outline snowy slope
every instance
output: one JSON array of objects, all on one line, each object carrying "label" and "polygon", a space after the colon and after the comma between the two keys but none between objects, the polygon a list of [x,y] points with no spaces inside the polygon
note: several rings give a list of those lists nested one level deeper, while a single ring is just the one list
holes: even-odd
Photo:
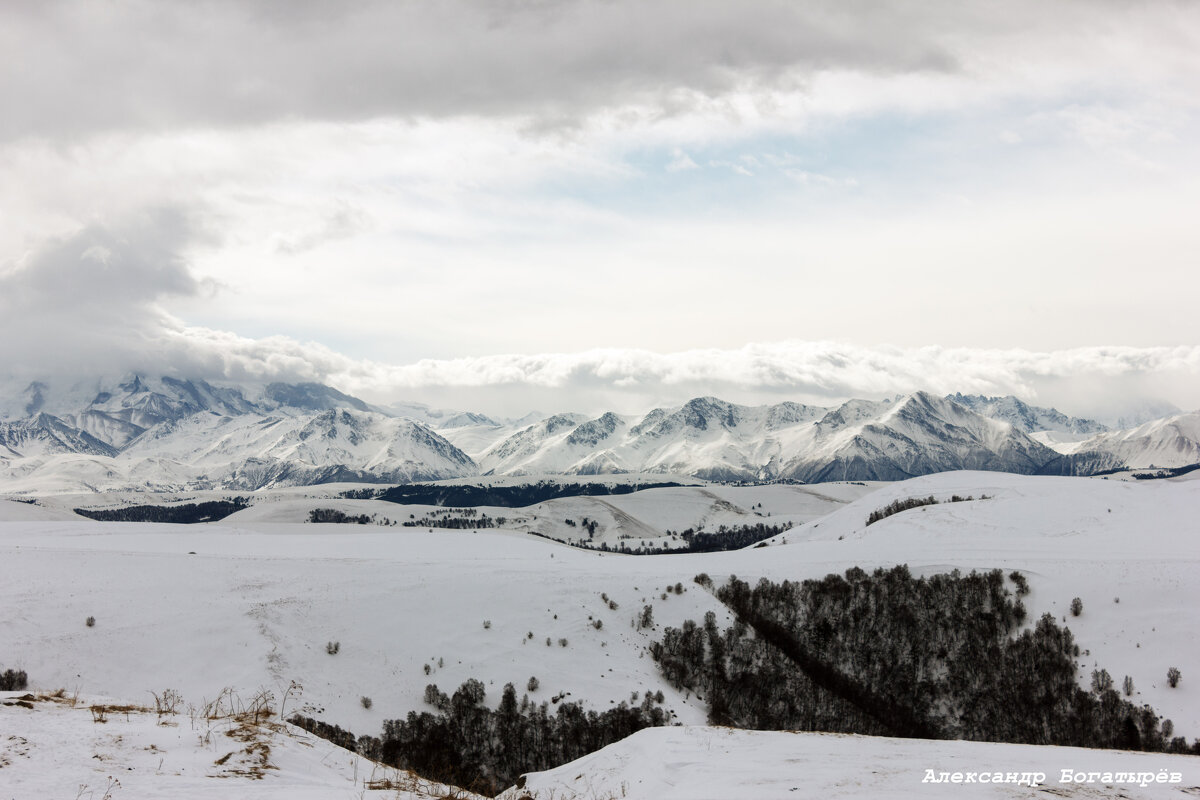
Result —
[{"label": "snowy slope", "polygon": [[1027,433],[1049,432],[1087,437],[1108,430],[1107,426],[1094,420],[1071,417],[1055,409],[1030,405],[1013,396],[993,397],[956,393],[945,398],[965,406],[986,417],[1007,422]]},{"label": "snowy slope", "polygon": [[160,424],[144,432],[120,453],[104,459],[73,453],[10,459],[6,467],[0,467],[6,490],[16,492],[77,491],[82,488],[100,491],[136,486],[172,492],[189,488],[225,488],[233,490],[253,490],[268,486],[303,485],[336,481],[401,482],[459,477],[477,472],[471,459],[430,429],[413,421],[374,413],[341,409],[306,415],[222,415],[206,411]]},{"label": "snowy slope", "polygon": [[655,409],[639,420],[610,413],[580,423],[576,417],[561,414],[510,436],[477,456],[481,467],[489,473],[516,474],[559,472],[568,474],[674,472],[715,480],[755,481],[779,477],[810,482],[832,480],[893,480],[931,472],[965,468],[1034,473],[1059,455],[1007,422],[984,417],[953,401],[918,393],[889,402],[850,401],[833,410],[788,403],[754,407],[737,405],[714,398],[697,398],[676,409]]},{"label": "snowy slope", "polygon": [[[858,800],[862,798],[1015,798],[1076,797],[1179,798],[1190,796],[1200,782],[1200,767],[1193,757],[1055,747],[951,741],[936,741],[812,733],[748,731],[708,727],[672,727],[642,730],[621,741],[556,769],[527,775],[525,785],[500,794],[501,800],[592,800],[596,798],[624,798],[628,800],[757,800],[800,797],[827,800]],[[988,772],[987,783],[940,784],[923,783],[929,768],[935,775]],[[1025,773],[1044,773],[1046,781],[1038,786],[989,783],[995,773],[1015,773],[1014,783]],[[1116,786],[1098,782],[1105,772],[1149,773],[1149,785],[1134,781]],[[1177,784],[1159,784],[1155,780],[1161,769],[1179,775]],[[1095,783],[1074,784],[1075,773],[1099,772]],[[1072,781],[1062,783],[1063,769],[1072,770]]]},{"label": "snowy slope", "polygon": [[1074,451],[1079,443],[1091,438],[1090,435],[1070,433],[1066,432],[1041,430],[1029,434],[1031,439],[1061,454],[1068,454]]},{"label": "snowy slope", "polygon": [[[211,695],[225,685],[246,689],[301,681],[306,701],[326,709],[323,718],[358,733],[377,733],[383,719],[423,708],[422,689],[431,681],[450,691],[471,676],[483,680],[494,703],[504,683],[539,677],[547,697],[561,690],[594,708],[606,708],[637,691],[662,688],[677,721],[701,724],[706,710],[665,685],[645,650],[652,634],[630,625],[644,604],[651,604],[658,625],[676,625],[714,610],[722,626],[731,620],[722,605],[691,582],[694,576],[795,579],[907,562],[916,574],[998,567],[1027,573],[1033,591],[1024,600],[1033,619],[1047,611],[1063,617],[1072,597],[1082,597],[1084,613],[1067,621],[1082,649],[1081,681],[1098,665],[1135,681],[1138,700],[1150,703],[1188,737],[1200,736],[1200,697],[1190,676],[1200,675],[1200,581],[1200,547],[1194,535],[1194,510],[1200,506],[1200,481],[1125,482],[980,473],[946,473],[889,485],[786,532],[786,544],[726,553],[644,557],[585,552],[507,530],[465,531],[236,521],[196,526],[54,521],[0,522],[0,629],[4,666],[21,665],[37,688],[82,687],[83,692],[130,698],[169,686],[189,696]],[[868,514],[896,498],[988,494],[993,498],[906,511],[866,527]],[[1185,681],[1174,690],[1163,679],[1170,666],[1181,668]],[[795,501],[759,495],[765,512]],[[688,590],[682,596],[663,593],[678,581]],[[342,643],[337,657],[324,652],[333,639]],[[369,712],[357,702],[364,693],[375,700]],[[745,508],[751,497],[729,496],[728,501]],[[619,605],[610,610],[602,593]]]},{"label": "snowy slope", "polygon": [[[567,542],[615,546],[628,539],[633,547],[643,542],[650,546],[678,548],[685,542],[667,537],[667,531],[681,532],[687,529],[715,531],[722,525],[732,528],[759,523],[789,525],[812,521],[876,489],[877,485],[830,483],[817,487],[792,485],[676,487],[650,489],[626,494],[559,498],[521,508],[482,506],[474,508],[479,516],[505,520],[504,529],[532,533]],[[374,516],[376,524],[402,524],[437,513],[458,516],[454,509],[418,504],[398,504],[377,500],[348,500],[335,495],[348,485],[329,485],[327,494],[307,489],[293,494],[271,493],[256,495],[252,506],[227,517],[223,524],[239,526],[260,523],[306,523],[313,508],[330,508],[351,516]],[[43,514],[70,507],[66,501],[40,507]],[[582,527],[586,519],[596,523],[592,533]],[[22,519],[42,518],[27,513]],[[81,500],[87,507],[96,507],[85,499]],[[12,502],[13,509],[23,506]]]},{"label": "snowy slope", "polygon": [[[280,483],[293,485],[325,482],[331,480],[372,480],[397,483],[455,477],[472,474],[477,470],[471,459],[427,427],[409,420],[391,418],[368,412],[356,412],[343,409],[328,411],[309,419],[296,420],[296,425],[271,435],[270,443],[251,454],[241,451],[228,461],[237,464],[224,481],[226,485],[251,488]],[[204,456],[210,464],[215,456],[210,451]],[[219,457],[226,464],[226,452]]]},{"label": "snowy slope", "polygon": [[922,474],[959,469],[978,469],[1033,474],[1058,455],[1006,422],[985,418],[956,403],[920,391],[889,404],[848,404],[824,417],[808,431],[809,437],[799,454],[783,465],[782,476],[811,482],[829,480],[896,480]]},{"label": "snowy slope", "polygon": [[254,695],[227,697],[225,706],[208,717],[200,710],[219,695],[181,699],[174,714],[157,715],[153,696],[148,691],[132,701],[62,693],[3,692],[0,712],[4,732],[0,736],[0,783],[6,796],[29,798],[179,798],[224,800],[231,797],[278,798],[282,800],[324,800],[337,797],[426,798],[462,797],[466,800],[478,800],[478,796],[368,761],[277,719],[236,713],[235,709],[252,706]]},{"label": "snowy slope", "polygon": [[117,449],[87,432],[75,429],[57,417],[40,412],[28,419],[15,422],[0,423],[0,452],[11,458],[26,456],[42,456],[79,453],[112,457],[117,454]]},{"label": "snowy slope", "polygon": [[522,425],[512,424],[493,424],[483,423],[441,427],[437,429],[438,433],[466,453],[478,464],[482,459],[483,454],[502,441],[529,427],[530,422]]},{"label": "snowy slope", "polygon": [[586,417],[578,414],[557,414],[528,426],[488,448],[480,457],[480,463],[485,472],[491,474],[495,473],[525,475],[533,473],[558,473],[567,472],[563,465],[569,465],[570,458],[551,459],[542,455],[544,451],[564,442],[576,428],[586,421]]},{"label": "snowy slope", "polygon": [[650,472],[686,474],[709,479],[755,480],[769,476],[781,453],[790,448],[796,430],[818,418],[826,410],[789,403],[757,407],[740,406],[713,398],[696,398],[676,409],[655,409],[640,418],[607,413],[591,420],[560,414],[523,430],[494,445],[479,456],[481,465],[487,472],[513,474],[548,472],[579,474]]},{"label": "snowy slope", "polygon": [[1076,444],[1067,451],[1078,460],[1092,459],[1109,463],[1111,468],[1122,466],[1133,468],[1162,467],[1177,467],[1200,463],[1200,412],[1192,412],[1145,423],[1133,429],[1104,433]]}]

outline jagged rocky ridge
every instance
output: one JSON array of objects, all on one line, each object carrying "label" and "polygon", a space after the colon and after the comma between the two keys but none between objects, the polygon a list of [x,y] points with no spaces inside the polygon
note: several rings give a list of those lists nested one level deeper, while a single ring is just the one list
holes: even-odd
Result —
[{"label": "jagged rocky ridge", "polygon": [[0,487],[13,491],[125,488],[252,490],[265,487],[340,482],[396,483],[486,475],[678,474],[725,481],[897,480],[947,470],[972,469],[1031,474],[1087,475],[1127,467],[1176,467],[1200,462],[1200,414],[1182,414],[1125,431],[1109,431],[1102,424],[1029,405],[1013,397],[937,396],[922,392],[884,401],[852,400],[830,409],[789,402],[763,406],[743,406],[707,396],[635,416],[607,412],[596,417],[567,413],[506,424],[477,413],[439,411],[416,405],[380,408],[321,384],[269,384],[255,389],[214,386],[204,381],[130,376],[112,385],[85,387],[59,393],[38,382],[0,401]]}]

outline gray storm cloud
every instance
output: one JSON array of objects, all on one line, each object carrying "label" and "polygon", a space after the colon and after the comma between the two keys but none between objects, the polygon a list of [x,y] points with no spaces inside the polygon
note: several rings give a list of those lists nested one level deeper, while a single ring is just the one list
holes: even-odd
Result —
[{"label": "gray storm cloud", "polygon": [[102,4],[9,4],[2,15],[6,58],[21,68],[0,71],[0,100],[6,109],[0,128],[9,136],[51,134],[81,129],[209,123],[256,123],[288,116],[331,119],[459,114],[566,113],[645,93],[680,91],[715,96],[744,84],[773,80],[794,69],[837,63],[870,70],[945,68],[952,59],[931,37],[895,35],[897,30],[919,31],[930,11],[875,4],[865,16],[857,3],[729,3],[710,0],[657,3],[580,1],[483,3],[458,0],[407,3],[273,2],[221,2],[158,4],[121,0]]},{"label": "gray storm cloud", "polygon": [[12,375],[100,373],[159,362],[157,351],[163,330],[171,323],[157,305],[165,298],[194,296],[206,290],[204,283],[192,275],[184,254],[187,247],[201,237],[188,215],[178,208],[166,207],[143,212],[117,225],[92,224],[66,237],[51,240],[19,263],[0,268],[0,360]]},{"label": "gray storm cloud", "polygon": [[104,3],[10,3],[0,10],[0,43],[8,62],[0,72],[0,137],[57,136],[120,128],[254,124],[285,118],[348,120],[455,115],[521,115],[568,122],[596,109],[642,101],[668,114],[685,109],[698,98],[718,98],[732,91],[794,89],[818,71],[839,69],[875,73],[957,72],[982,41],[1057,37],[1066,29],[1079,38],[1137,5],[1121,3],[991,4],[824,1],[799,3],[680,0],[654,3],[590,0],[485,3],[454,0],[397,3],[312,1],[299,3],[214,1],[168,4],[118,0]]},{"label": "gray storm cloud", "polygon": [[[167,312],[219,292],[193,268],[191,253],[206,246],[206,232],[181,204],[200,209],[234,246],[208,249],[209,275],[256,271],[236,318],[254,319],[245,307],[283,309],[269,330],[305,331],[326,309],[301,288],[284,301],[294,261],[340,278],[331,265],[354,264],[365,249],[322,250],[377,226],[390,263],[435,263],[465,275],[450,290],[481,284],[477,264],[519,264],[509,282],[545,269],[525,251],[437,249],[427,244],[493,230],[519,240],[532,219],[537,237],[592,229],[563,227],[554,212],[582,208],[552,196],[522,207],[523,192],[559,154],[532,147],[519,159],[503,135],[484,148],[500,117],[515,131],[565,128],[607,111],[640,110],[642,122],[682,118],[697,107],[736,117],[748,102],[766,118],[784,94],[790,114],[805,117],[803,98],[821,98],[816,117],[888,112],[902,95],[913,109],[962,108],[1047,96],[1081,101],[1060,114],[1090,145],[1111,153],[1135,133],[1175,135],[1161,120],[1192,113],[1200,16],[1186,4],[1119,2],[1006,3],[772,2],[586,0],[485,2],[209,2],[168,4],[115,0],[103,3],[8,3],[0,7],[0,165],[8,179],[0,198],[10,251],[73,224],[81,227],[0,268],[0,374],[98,376],[133,370],[233,381],[320,380],[379,401],[413,399],[487,411],[640,409],[711,393],[744,403],[792,399],[820,402],[909,391],[1008,393],[1082,413],[1153,395],[1190,408],[1200,406],[1200,349],[1193,345],[1033,350],[870,346],[841,342],[767,341],[738,348],[695,350],[646,338],[647,347],[545,353],[541,333],[498,346],[526,353],[392,363],[368,361],[289,336],[254,338],[215,328],[240,325],[209,316],[210,327],[189,326]],[[1128,267],[1092,269],[1091,282],[1034,281],[1038,331],[1081,330],[1079,336],[1048,336],[1046,347],[1096,340],[1096,330],[1143,344],[1194,339],[1182,302],[1195,280],[1183,258],[1193,241],[1137,219],[1122,206],[1100,219],[1142,226],[1133,253],[1147,275],[1171,290],[1139,317],[1104,292],[1058,319],[1041,298],[1069,297],[1125,278]],[[879,294],[845,310],[847,338],[888,342],[891,282],[905,271],[868,249],[859,281]],[[1029,245],[1000,254],[1015,259],[1046,250],[1046,264],[1091,264],[1089,252],[1070,253],[1070,243],[1108,241],[1070,223],[1089,209],[1063,202],[1045,227],[1028,228]],[[656,133],[648,146],[671,144],[670,175],[711,171],[689,156],[690,136],[704,142],[710,116],[693,127]],[[604,147],[640,149],[642,139],[590,146],[580,134],[579,165],[546,175],[607,174],[625,166]],[[977,315],[970,290],[947,305],[950,336],[909,332],[906,341],[997,342],[993,314],[986,336],[962,337],[956,315]],[[783,235],[762,245],[760,230],[730,228],[740,251],[783,252],[791,276],[793,242]],[[901,243],[915,252],[955,225],[924,217]],[[650,243],[646,261],[683,272],[689,253]],[[486,327],[469,342],[448,329],[443,353],[480,352],[494,331]],[[970,133],[1016,143],[1047,120],[1036,115],[1008,129]],[[594,243],[585,236],[578,251],[552,252],[548,260],[602,269],[603,257],[575,259]],[[466,292],[461,311],[487,321],[492,298]],[[1147,117],[1118,109],[1121,92],[1153,98]],[[971,263],[979,243],[950,241],[946,263]],[[914,256],[908,278],[919,282],[943,267]],[[459,198],[489,198],[496,208],[517,207],[517,222]],[[392,125],[419,131],[433,119],[433,134],[393,141]],[[1166,193],[1163,209],[1186,209],[1191,195]],[[811,258],[836,265],[844,249],[828,246]],[[613,299],[639,276],[631,271],[613,278]],[[916,78],[902,85],[859,85],[877,76]],[[471,173],[483,161],[506,165],[484,180]],[[392,274],[376,263],[361,273],[383,282]],[[1192,162],[1169,160],[1187,186]],[[824,76],[841,71],[841,80],[805,95]],[[401,152],[388,173],[380,166],[391,145]],[[775,337],[750,324],[742,341]],[[567,303],[561,295],[544,295],[545,306]],[[342,122],[365,122],[354,136]],[[270,254],[244,243],[268,242]]]}]

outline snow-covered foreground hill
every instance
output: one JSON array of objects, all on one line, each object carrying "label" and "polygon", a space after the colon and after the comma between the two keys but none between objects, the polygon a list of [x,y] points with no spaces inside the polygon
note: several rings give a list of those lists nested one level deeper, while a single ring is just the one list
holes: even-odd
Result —
[{"label": "snow-covered foreground hill", "polygon": [[[962,797],[980,798],[1063,797],[1183,798],[1195,795],[1200,774],[1195,757],[1054,747],[682,726],[648,729],[556,769],[527,775],[523,785],[502,793],[501,800],[762,800],[799,797],[824,799]],[[105,699],[0,692],[0,714],[7,727],[0,741],[0,785],[14,797],[188,798],[194,800],[247,797],[295,800],[374,797],[407,800],[442,798],[478,800],[479,796],[370,762],[290,725],[228,717],[208,719],[194,707],[169,716]]]},{"label": "snow-covered foreground hill", "polygon": [[[378,734],[383,720],[426,709],[422,695],[428,682],[450,692],[469,677],[481,679],[494,706],[508,681],[523,692],[531,675],[541,682],[530,698],[538,703],[561,693],[600,711],[642,692],[662,690],[673,720],[694,726],[706,720],[704,704],[667,686],[645,648],[663,629],[714,611],[722,627],[732,621],[724,606],[691,579],[705,571],[719,584],[732,573],[747,581],[817,578],[831,572],[908,563],[915,574],[995,568],[1025,572],[1032,590],[1023,600],[1033,619],[1048,611],[1068,624],[1081,648],[1079,676],[1083,684],[1096,666],[1135,681],[1134,702],[1150,704],[1190,740],[1200,736],[1200,578],[1200,542],[1195,536],[1200,480],[1133,482],[964,472],[928,476],[837,498],[803,520],[790,487],[754,487],[721,499],[775,517],[791,511],[801,523],[765,547],[725,553],[635,557],[583,551],[512,530],[464,531],[267,521],[271,514],[193,526],[69,520],[58,509],[0,502],[0,554],[0,666],[26,669],[32,689],[76,691],[140,702],[169,687],[189,698],[212,697],[228,686],[247,694],[264,687],[281,694],[295,680],[310,714],[359,734]],[[661,526],[694,516],[686,492],[716,491],[716,487],[663,490],[661,506],[650,493],[609,498],[627,513]],[[894,500],[932,495],[944,500],[955,494],[990,498],[915,508],[866,527],[867,515]],[[632,622],[645,605],[652,605],[655,630],[637,630]],[[1184,678],[1174,690],[1164,680],[1169,667],[1180,668]],[[1077,595],[1084,605],[1078,618],[1066,609]],[[289,516],[307,498],[291,496]]]},{"label": "snow-covered foreground hill", "polygon": [[[1200,791],[1200,768],[1195,757],[1070,748],[954,741],[937,741],[830,734],[739,730],[710,727],[648,728],[601,750],[553,770],[527,775],[525,786],[502,793],[501,800],[591,800],[595,798],[626,798],[630,800],[760,800],[791,798],[820,798],[824,800],[858,800],[862,798],[1044,798],[1055,797],[1186,798]],[[1137,778],[1116,782],[1116,773],[1133,773]],[[1167,783],[1158,784],[1156,778],[1165,769]],[[1063,770],[1071,770],[1070,780],[1064,780]]]},{"label": "snow-covered foreground hill", "polygon": [[149,706],[93,697],[7,692],[0,694],[0,794],[17,798],[71,798],[224,800],[241,797],[299,800],[372,797],[418,800],[449,797],[479,800],[477,795],[418,778],[410,773],[377,765],[291,725],[226,706],[208,716],[196,704],[180,705],[173,714],[157,714],[152,701]]}]

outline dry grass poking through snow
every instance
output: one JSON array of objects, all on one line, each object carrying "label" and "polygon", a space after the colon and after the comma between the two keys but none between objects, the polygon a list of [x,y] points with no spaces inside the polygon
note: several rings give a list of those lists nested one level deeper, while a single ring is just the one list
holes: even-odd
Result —
[{"label": "dry grass poking through snow", "polygon": [[[193,730],[204,729],[201,740],[206,743],[213,743],[213,731],[239,744],[212,762],[219,769],[210,775],[221,778],[240,777],[261,780],[269,770],[279,769],[270,762],[272,741],[277,736],[291,734],[286,726],[276,720],[275,697],[270,690],[262,689],[246,702],[233,689],[225,688],[214,701],[207,702],[199,709],[190,706],[188,710]],[[160,724],[169,724],[162,721],[165,714],[160,714]],[[160,701],[160,709],[166,704]]]},{"label": "dry grass poking through snow", "polygon": [[335,746],[282,721],[281,716],[297,699],[299,686],[293,683],[277,703],[274,691],[262,689],[247,698],[228,688],[198,705],[186,704],[178,692],[151,693],[155,702],[145,705],[96,699],[90,702],[66,691],[0,694],[5,734],[0,739],[0,783],[19,797],[82,797],[136,800],[153,797],[225,798],[247,794],[235,785],[238,780],[255,781],[254,796],[267,799],[314,800],[337,796],[401,798],[405,800],[483,800],[476,794],[420,778],[415,774],[379,765]]}]

